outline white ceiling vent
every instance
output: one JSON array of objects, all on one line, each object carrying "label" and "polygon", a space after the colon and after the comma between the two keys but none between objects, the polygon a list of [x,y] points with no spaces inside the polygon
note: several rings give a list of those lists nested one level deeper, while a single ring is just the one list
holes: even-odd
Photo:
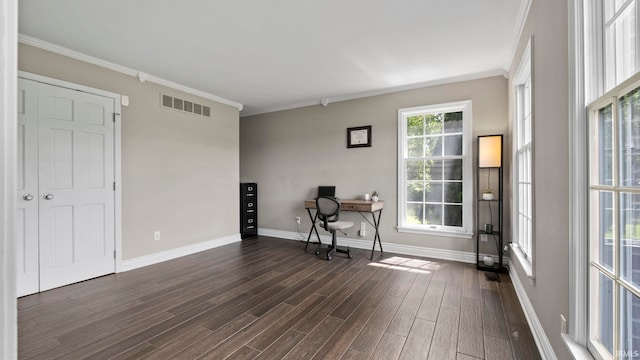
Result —
[{"label": "white ceiling vent", "polygon": [[161,94],[161,102],[160,100],[161,107],[177,110],[193,114],[207,117],[211,117],[211,107],[199,104],[194,102],[173,97],[165,94]]}]

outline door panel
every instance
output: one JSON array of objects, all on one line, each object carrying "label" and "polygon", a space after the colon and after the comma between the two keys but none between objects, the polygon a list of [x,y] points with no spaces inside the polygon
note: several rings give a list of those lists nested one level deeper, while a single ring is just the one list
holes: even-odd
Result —
[{"label": "door panel", "polygon": [[[39,172],[40,204],[39,208],[40,228],[40,291],[115,272],[114,250],[114,194],[112,186],[114,179],[113,99],[39,83]],[[49,194],[50,200],[44,197]]]},{"label": "door panel", "polygon": [[74,141],[73,131],[57,129],[51,129],[50,133],[51,141],[51,148],[44,150],[51,153],[51,163],[45,166],[51,166],[52,176],[52,182],[48,184],[50,189],[73,189],[73,167],[74,163],[73,154]]},{"label": "door panel", "polygon": [[[17,173],[16,205],[17,203],[16,230],[17,268],[17,295],[21,296],[37,292],[39,288],[38,219],[38,139],[37,135],[38,111],[38,89],[37,82],[18,78],[18,105]],[[25,200],[26,195],[32,196],[33,200]]]}]

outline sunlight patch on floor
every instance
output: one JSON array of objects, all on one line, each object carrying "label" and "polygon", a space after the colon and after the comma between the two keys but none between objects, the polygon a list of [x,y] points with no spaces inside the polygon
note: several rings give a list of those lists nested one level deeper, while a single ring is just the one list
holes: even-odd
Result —
[{"label": "sunlight patch on floor", "polygon": [[376,262],[372,262],[368,264],[369,266],[385,268],[393,270],[404,271],[425,274],[430,274],[434,271],[439,269],[442,265],[438,262],[395,256]]}]

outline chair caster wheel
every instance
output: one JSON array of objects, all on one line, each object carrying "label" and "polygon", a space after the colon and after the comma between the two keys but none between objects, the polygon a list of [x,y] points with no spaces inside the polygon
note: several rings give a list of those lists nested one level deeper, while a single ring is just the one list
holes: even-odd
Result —
[{"label": "chair caster wheel", "polygon": [[320,253],[320,250],[318,249],[315,250],[315,254],[317,257]]},{"label": "chair caster wheel", "polygon": [[332,257],[330,253],[327,253],[327,257],[326,255],[327,260],[330,260],[328,261],[332,260]]},{"label": "chair caster wheel", "polygon": [[350,250],[348,250],[347,255],[350,260],[352,258],[352,254]]}]

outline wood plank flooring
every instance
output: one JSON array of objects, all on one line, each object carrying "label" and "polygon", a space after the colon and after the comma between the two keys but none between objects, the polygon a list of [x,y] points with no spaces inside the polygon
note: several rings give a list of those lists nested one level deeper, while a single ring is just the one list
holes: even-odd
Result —
[{"label": "wood plank flooring", "polygon": [[353,249],[353,260],[337,254],[331,262],[315,257],[312,250],[304,254],[304,243],[263,237],[259,237],[129,272],[107,276],[21,298],[18,303],[19,359],[369,359],[541,359],[508,276],[501,276],[502,283],[490,282],[471,265],[388,253],[369,262],[369,251]]}]

